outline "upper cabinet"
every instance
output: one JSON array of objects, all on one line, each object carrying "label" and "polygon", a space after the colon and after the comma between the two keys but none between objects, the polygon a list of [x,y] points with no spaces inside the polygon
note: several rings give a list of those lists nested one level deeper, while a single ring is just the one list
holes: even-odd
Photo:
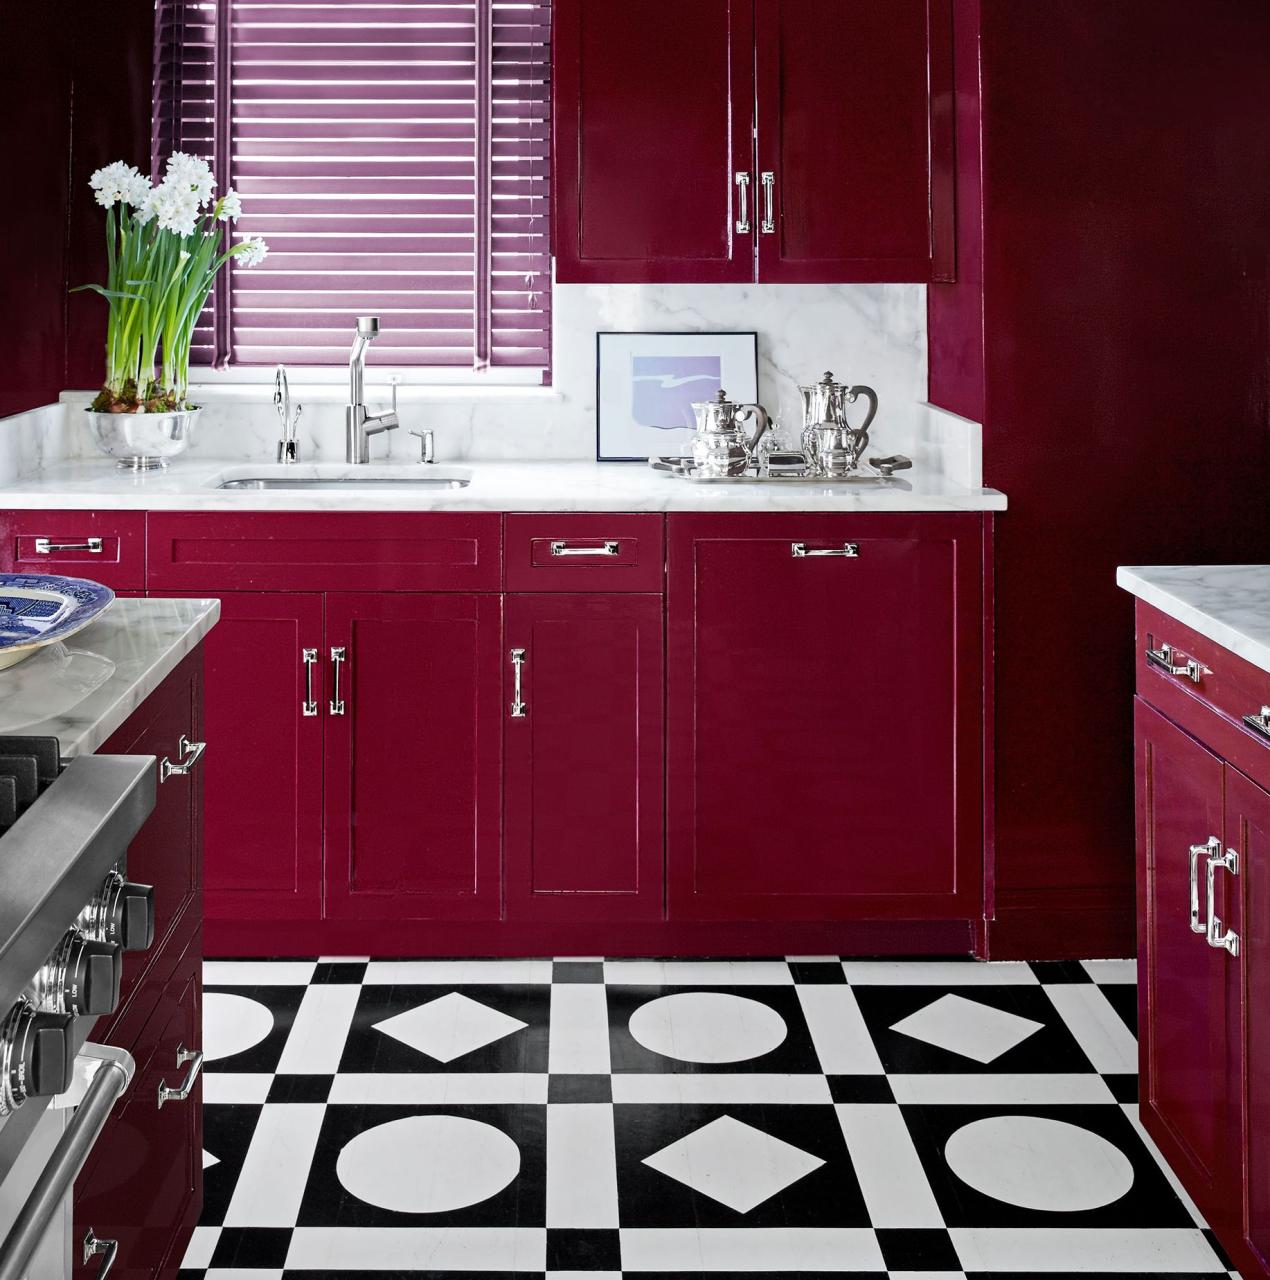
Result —
[{"label": "upper cabinet", "polygon": [[556,277],[559,282],[786,282],[925,281],[950,278],[953,235],[951,0],[696,0],[690,5],[664,0],[557,0],[555,8],[553,182]]}]

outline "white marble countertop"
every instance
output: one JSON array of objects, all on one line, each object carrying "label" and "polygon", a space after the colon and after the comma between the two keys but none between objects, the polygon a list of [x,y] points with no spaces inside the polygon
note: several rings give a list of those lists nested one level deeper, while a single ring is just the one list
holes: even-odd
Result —
[{"label": "white marble countertop", "polygon": [[51,645],[16,666],[0,672],[0,733],[57,736],[64,757],[94,753],[198,644],[220,617],[220,602],[214,599],[117,599],[99,619],[61,644]]},{"label": "white marble countertop", "polygon": [[[636,463],[481,461],[459,464],[473,473],[469,487],[338,491],[220,490],[214,486],[223,475],[275,470],[272,464],[249,465],[240,460],[180,459],[161,474],[122,473],[105,459],[59,463],[0,488],[0,507],[35,509],[260,510],[481,511],[1004,511],[1006,496],[994,489],[962,487],[940,472],[915,467],[890,481],[831,486],[813,481],[736,484],[694,484]],[[363,477],[422,472],[418,463],[353,467],[327,463],[320,468],[324,475],[353,472]],[[292,474],[314,470],[298,463]]]},{"label": "white marble countertop", "polygon": [[1120,567],[1117,572],[1117,584],[1155,608],[1263,670],[1270,673],[1270,565],[1199,565],[1195,566],[1144,566]]}]

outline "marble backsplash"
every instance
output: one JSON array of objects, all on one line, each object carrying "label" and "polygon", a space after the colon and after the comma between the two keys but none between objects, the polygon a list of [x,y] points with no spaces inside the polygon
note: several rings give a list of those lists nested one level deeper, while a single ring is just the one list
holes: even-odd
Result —
[{"label": "marble backsplash", "polygon": [[[832,369],[839,378],[874,386],[882,405],[871,434],[878,451],[889,452],[907,446],[924,431],[927,362],[925,288],[919,285],[765,286],[741,285],[560,285],[554,295],[554,385],[548,388],[454,386],[401,389],[402,430],[374,440],[375,457],[385,460],[417,457],[418,442],[409,436],[409,429],[433,429],[439,459],[524,458],[574,459],[595,457],[595,356],[597,331],[755,330],[758,334],[760,398],[772,413],[798,421],[797,385]],[[193,451],[204,457],[272,460],[279,431],[271,400],[272,384],[200,386],[197,396],[205,409]],[[94,456],[89,434],[51,408],[0,423],[0,482],[60,459]],[[292,379],[293,395],[305,405],[300,428],[302,457],[311,461],[344,459],[344,384],[305,385],[298,372]],[[388,387],[376,376],[373,347],[367,365],[367,401],[375,406],[388,402]],[[87,403],[87,392],[67,392],[62,401],[73,408]]]}]

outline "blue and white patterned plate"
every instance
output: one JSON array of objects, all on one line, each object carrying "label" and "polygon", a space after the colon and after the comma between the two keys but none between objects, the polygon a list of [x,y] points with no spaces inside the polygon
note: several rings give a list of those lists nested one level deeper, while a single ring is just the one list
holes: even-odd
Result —
[{"label": "blue and white patterned plate", "polygon": [[50,575],[20,574],[0,574],[0,670],[12,666],[45,646],[65,639],[85,627],[113,603],[115,597],[112,589],[88,580]]}]

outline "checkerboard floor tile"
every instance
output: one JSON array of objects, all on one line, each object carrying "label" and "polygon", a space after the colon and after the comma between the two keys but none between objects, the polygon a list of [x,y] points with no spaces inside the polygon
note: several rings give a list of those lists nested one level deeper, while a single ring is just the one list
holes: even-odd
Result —
[{"label": "checkerboard floor tile", "polygon": [[1165,1172],[1138,1122],[1135,1065],[1136,996],[1131,969],[1118,962],[980,965],[969,961],[841,961],[823,956],[751,961],[536,960],[382,961],[327,956],[316,961],[215,961],[206,965],[204,1215],[179,1272],[185,1280],[396,1280],[418,1276],[490,1280],[681,1280],[742,1274],[755,1280],[867,1277],[907,1280],[1016,1280],[1044,1275],[1210,1277],[1234,1274],[1205,1224]]}]

